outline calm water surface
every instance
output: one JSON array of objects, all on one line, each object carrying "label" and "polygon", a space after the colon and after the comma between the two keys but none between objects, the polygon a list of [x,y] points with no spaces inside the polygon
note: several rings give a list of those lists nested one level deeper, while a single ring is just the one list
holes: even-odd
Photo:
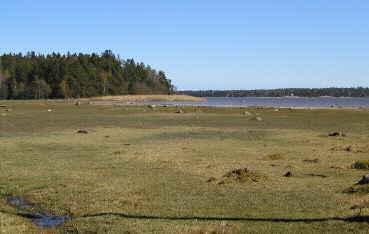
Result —
[{"label": "calm water surface", "polygon": [[207,101],[208,102],[149,102],[152,104],[184,105],[199,106],[229,107],[239,107],[258,106],[281,107],[316,107],[320,108],[329,107],[356,108],[369,108],[369,97],[363,98],[347,98],[325,97],[303,98],[298,98],[282,97],[276,98],[262,97],[264,98],[256,97],[206,97]]}]

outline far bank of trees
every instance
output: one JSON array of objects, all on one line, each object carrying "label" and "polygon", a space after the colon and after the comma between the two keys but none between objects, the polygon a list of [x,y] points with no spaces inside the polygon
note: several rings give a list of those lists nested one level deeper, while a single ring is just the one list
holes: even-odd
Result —
[{"label": "far bank of trees", "polygon": [[369,97],[369,88],[359,87],[355,88],[294,88],[276,89],[262,90],[264,89],[256,90],[210,90],[188,91],[180,91],[176,93],[183,94],[200,97],[280,97],[289,96],[312,97],[326,96],[339,97]]},{"label": "far bank of trees", "polygon": [[46,55],[30,52],[26,54],[3,54],[0,58],[0,99],[30,99],[53,98],[71,98],[88,97],[108,95],[143,94],[170,94],[174,91],[174,87],[163,71],[158,71],[142,63],[137,63],[132,59],[122,60],[108,49],[100,55],[94,53],[90,54],[72,54],[62,55],[58,53],[54,53]]}]

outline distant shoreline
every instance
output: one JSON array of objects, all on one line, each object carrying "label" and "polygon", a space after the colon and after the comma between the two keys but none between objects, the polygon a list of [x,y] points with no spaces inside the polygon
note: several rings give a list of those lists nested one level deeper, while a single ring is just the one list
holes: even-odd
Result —
[{"label": "distant shoreline", "polygon": [[369,87],[358,87],[342,88],[331,87],[327,88],[291,88],[269,89],[240,90],[185,90],[175,92],[178,94],[182,94],[194,96],[199,97],[288,97],[292,98],[305,97],[363,97],[369,97]]}]

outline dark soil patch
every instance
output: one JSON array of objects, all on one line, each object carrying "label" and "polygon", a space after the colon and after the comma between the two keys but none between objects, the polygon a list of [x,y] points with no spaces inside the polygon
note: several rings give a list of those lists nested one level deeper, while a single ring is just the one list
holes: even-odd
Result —
[{"label": "dark soil patch", "polygon": [[328,177],[328,176],[321,174],[316,174],[310,173],[306,175],[309,175],[307,176],[319,177],[324,178]]}]

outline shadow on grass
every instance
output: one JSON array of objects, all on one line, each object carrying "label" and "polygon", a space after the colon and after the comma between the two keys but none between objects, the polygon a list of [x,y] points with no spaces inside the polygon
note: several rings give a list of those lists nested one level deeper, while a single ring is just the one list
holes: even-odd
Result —
[{"label": "shadow on grass", "polygon": [[147,219],[156,220],[187,220],[210,221],[240,221],[263,222],[290,222],[294,223],[303,222],[307,223],[316,222],[336,221],[355,222],[363,222],[369,223],[369,216],[363,215],[343,217],[334,217],[312,218],[264,218],[230,217],[217,217],[195,216],[180,216],[176,217],[168,216],[162,216],[140,215],[132,215],[123,213],[107,212],[105,213],[87,214],[75,218],[89,218],[105,216],[115,216],[123,218],[132,219],[144,219],[149,220]]},{"label": "shadow on grass", "polygon": [[[123,213],[115,212],[101,212],[103,213],[88,214],[76,217],[71,217],[70,220],[75,220],[79,219],[99,217],[106,216],[113,216],[128,219],[158,220],[171,220],[175,221],[178,220],[182,220],[213,221],[236,221],[243,222],[241,221],[256,222],[264,222],[287,223],[314,223],[318,222],[339,221],[349,222],[364,223],[369,223],[369,215],[362,215],[342,217],[333,217],[311,218],[269,218],[235,217],[222,217],[208,216],[210,217],[202,216],[162,216],[140,215],[132,215]],[[15,212],[11,212],[0,210],[0,212],[7,214],[15,215],[32,220],[39,217],[36,213],[36,215],[27,213]]]}]

